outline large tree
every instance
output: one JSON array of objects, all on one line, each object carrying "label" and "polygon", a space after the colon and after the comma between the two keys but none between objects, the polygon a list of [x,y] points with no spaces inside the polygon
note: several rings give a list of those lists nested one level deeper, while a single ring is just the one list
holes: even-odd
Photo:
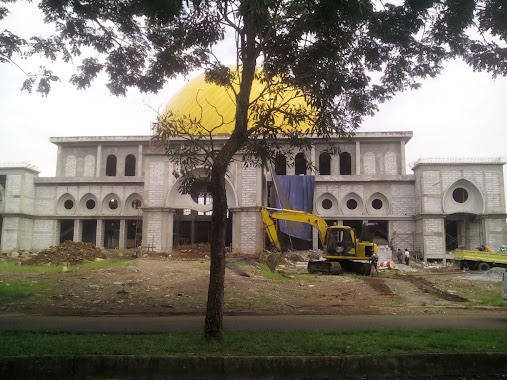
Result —
[{"label": "large tree", "polygon": [[[211,243],[211,267],[205,327],[207,339],[222,340],[222,314],[224,295],[226,212],[225,179],[228,166],[236,155],[243,154],[245,162],[256,164],[272,160],[275,153],[282,148],[280,138],[291,145],[302,147],[312,143],[303,136],[309,134],[323,137],[348,135],[358,128],[364,116],[373,114],[381,103],[403,90],[417,88],[421,79],[438,75],[447,59],[462,58],[476,70],[487,70],[494,76],[507,74],[507,6],[504,0],[398,0],[395,5],[379,0],[112,0],[42,0],[39,4],[47,22],[56,25],[56,34],[49,38],[32,37],[24,39],[8,31],[0,32],[0,62],[15,62],[19,55],[43,54],[51,60],[81,57],[76,73],[69,80],[83,90],[102,72],[108,77],[107,86],[114,95],[125,95],[128,87],[136,87],[144,92],[157,92],[170,79],[197,69],[205,69],[207,80],[224,87],[230,94],[236,108],[232,132],[227,140],[218,146],[213,143],[213,131],[198,119],[168,112],[159,118],[157,130],[161,139],[166,142],[169,159],[180,164],[187,183],[192,184],[192,168],[202,164],[209,174],[213,203]],[[52,81],[59,79],[49,70],[43,69],[39,76],[29,76],[23,87],[29,90],[36,84],[37,91],[47,95]],[[235,42],[236,62],[232,68],[214,54],[214,48],[225,39]],[[8,4],[17,0],[1,0],[0,19],[6,16]],[[262,82],[263,88],[252,95],[253,81]],[[176,149],[167,141],[176,137],[182,142]]]}]

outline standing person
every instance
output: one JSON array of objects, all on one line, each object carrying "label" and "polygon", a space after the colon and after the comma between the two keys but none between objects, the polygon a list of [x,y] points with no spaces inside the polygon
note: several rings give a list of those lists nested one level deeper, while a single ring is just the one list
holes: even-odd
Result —
[{"label": "standing person", "polygon": [[401,249],[398,248],[397,253],[397,262],[398,264],[402,264],[402,254]]},{"label": "standing person", "polygon": [[375,251],[370,258],[370,266],[371,264],[370,272],[370,276],[374,275],[373,274],[373,270],[375,270],[378,277],[378,261],[379,257],[377,253]]},{"label": "standing person", "polygon": [[409,249],[405,249],[404,258],[405,256],[405,263],[408,267],[410,259],[410,254],[408,250]]}]

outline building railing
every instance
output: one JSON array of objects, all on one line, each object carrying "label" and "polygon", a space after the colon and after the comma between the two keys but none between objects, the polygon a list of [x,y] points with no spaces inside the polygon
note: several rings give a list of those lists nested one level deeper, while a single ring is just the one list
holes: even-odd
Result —
[{"label": "building railing", "polygon": [[410,163],[410,167],[414,167],[420,164],[503,164],[507,163],[506,158],[498,156],[500,157],[446,157],[420,158],[415,161]]},{"label": "building railing", "polygon": [[40,171],[38,167],[34,165],[27,162],[0,162],[0,168],[24,168],[36,171]]}]

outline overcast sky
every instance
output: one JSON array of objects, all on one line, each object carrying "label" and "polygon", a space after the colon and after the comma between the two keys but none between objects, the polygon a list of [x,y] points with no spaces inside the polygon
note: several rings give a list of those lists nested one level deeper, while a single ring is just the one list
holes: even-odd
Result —
[{"label": "overcast sky", "polygon": [[[25,76],[18,68],[7,64],[0,64],[0,162],[28,162],[37,166],[41,172],[41,176],[54,176],[56,165],[56,147],[48,141],[50,137],[63,136],[105,136],[150,135],[150,123],[156,119],[156,113],[147,106],[157,109],[163,108],[173,94],[186,82],[182,79],[168,83],[162,91],[155,95],[147,95],[131,90],[126,97],[118,98],[110,95],[104,84],[96,82],[87,91],[78,91],[67,82],[73,71],[72,66],[59,63],[53,67],[63,82],[55,84],[49,96],[43,97],[36,93],[29,94],[19,91]],[[375,117],[366,119],[360,132],[389,131],[413,131],[414,137],[406,146],[407,161],[412,162],[421,157],[507,157],[507,130],[505,126],[507,118],[507,78],[502,77],[494,80],[486,73],[475,73],[462,62],[449,62],[444,73],[435,79],[425,81],[420,90],[401,93],[388,103],[381,105],[381,110]],[[26,36],[34,34],[44,26],[34,6],[20,4],[7,21],[1,23],[0,28],[15,30],[22,26]],[[35,70],[39,62],[32,61],[17,61],[26,71]]]}]

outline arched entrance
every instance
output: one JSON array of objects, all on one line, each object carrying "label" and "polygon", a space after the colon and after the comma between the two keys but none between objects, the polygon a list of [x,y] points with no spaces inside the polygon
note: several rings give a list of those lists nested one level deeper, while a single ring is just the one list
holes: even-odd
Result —
[{"label": "arched entrance", "polygon": [[463,247],[467,249],[475,249],[484,243],[484,227],[483,220],[478,214],[464,213],[456,213],[445,216],[445,234],[446,250],[447,252],[452,251],[459,247]]},{"label": "arched entrance", "polygon": [[446,252],[451,251],[461,246],[467,249],[475,249],[485,243],[484,231],[485,231],[483,215],[484,211],[485,203],[484,197],[480,190],[471,182],[464,179],[459,179],[446,189],[443,199],[443,208],[445,215],[445,234]]},{"label": "arched entrance", "polygon": [[[198,180],[187,194],[181,194],[179,190],[181,179],[176,182],[169,194],[167,204],[175,211],[172,229],[173,237],[173,249],[181,245],[200,243],[208,243],[210,240],[210,231],[212,212],[212,197],[208,182],[202,176],[203,180]],[[226,191],[229,208],[237,205],[236,195],[229,181],[226,181]],[[232,213],[228,211],[226,230],[226,246],[230,246],[232,242],[232,225],[233,221]],[[193,174],[198,177],[203,174],[198,170]]]}]

